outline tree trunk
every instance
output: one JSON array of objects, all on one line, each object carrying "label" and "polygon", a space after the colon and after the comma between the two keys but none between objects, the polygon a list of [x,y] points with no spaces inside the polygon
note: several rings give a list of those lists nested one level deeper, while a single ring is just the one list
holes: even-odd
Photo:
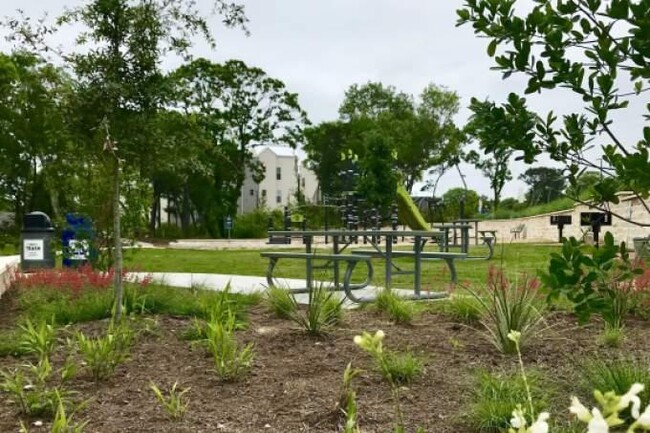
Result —
[{"label": "tree trunk", "polygon": [[115,320],[119,322],[122,312],[122,300],[123,296],[122,273],[123,262],[122,253],[121,235],[120,212],[120,176],[119,157],[115,155],[113,175],[114,189],[113,195],[114,241],[114,247],[115,251],[114,260],[114,279],[115,301]]},{"label": "tree trunk", "polygon": [[160,199],[157,184],[154,180],[153,185],[153,199],[151,207],[150,220],[149,228],[151,237],[155,237],[156,229],[156,223],[159,218],[158,212],[159,210],[159,201]]}]

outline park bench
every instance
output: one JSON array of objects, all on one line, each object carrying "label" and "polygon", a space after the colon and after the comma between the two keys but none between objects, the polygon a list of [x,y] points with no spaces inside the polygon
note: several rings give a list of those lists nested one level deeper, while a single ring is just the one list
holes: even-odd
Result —
[{"label": "park bench", "polygon": [[510,231],[513,235],[514,239],[517,239],[522,236],[525,230],[525,224],[519,224],[510,230]]},{"label": "park bench", "polygon": [[[415,265],[414,270],[406,271],[399,269],[396,271],[391,271],[391,274],[414,274],[417,281],[416,286],[418,288],[421,274],[421,260],[427,260],[440,259],[445,261],[450,272],[450,279],[452,283],[457,283],[457,274],[454,262],[457,259],[465,259],[469,255],[462,253],[435,251],[413,251],[393,250],[389,253],[391,258],[399,258],[410,257],[415,259]],[[373,258],[380,258],[387,259],[389,254],[387,252],[376,250],[355,250],[351,253],[360,255],[369,256]],[[390,263],[391,267],[394,264]]]},{"label": "park bench", "polygon": [[[306,287],[302,288],[293,288],[289,290],[296,293],[311,291],[314,285],[313,272],[315,268],[314,261],[325,261],[327,265],[333,265],[334,273],[334,288],[337,290],[343,289],[348,297],[354,299],[350,295],[350,290],[360,289],[367,286],[372,279],[373,273],[372,261],[370,256],[343,254],[334,254],[307,252],[303,253],[297,252],[282,252],[270,251],[260,253],[262,257],[269,259],[269,264],[267,268],[266,275],[267,282],[269,286],[278,286],[275,282],[274,271],[277,264],[280,259],[300,260],[305,260],[306,274],[305,279],[306,283]],[[352,284],[351,280],[354,269],[359,262],[365,263],[368,271],[365,281],[360,283]],[[341,262],[346,263],[342,288],[340,282],[338,264]]]}]

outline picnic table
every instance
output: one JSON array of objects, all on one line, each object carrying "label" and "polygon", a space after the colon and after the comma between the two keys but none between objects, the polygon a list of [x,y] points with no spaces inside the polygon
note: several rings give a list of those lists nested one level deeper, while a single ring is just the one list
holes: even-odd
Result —
[{"label": "picnic table", "polygon": [[[429,239],[435,239],[439,242],[446,237],[443,231],[406,231],[384,230],[329,230],[327,231],[273,231],[268,233],[277,236],[302,236],[305,253],[262,252],[262,256],[276,262],[282,258],[304,259],[308,262],[306,270],[307,287],[311,287],[312,283],[311,279],[313,266],[311,262],[315,260],[331,260],[334,273],[334,287],[345,292],[347,297],[354,302],[371,302],[370,298],[361,298],[354,295],[352,291],[366,286],[365,282],[360,284],[352,284],[350,278],[355,265],[360,262],[368,263],[371,258],[380,258],[384,260],[385,268],[385,283],[387,287],[391,287],[393,274],[410,274],[414,275],[413,294],[410,299],[433,299],[446,296],[446,293],[421,293],[421,273],[423,260],[444,260],[449,268],[452,281],[457,278],[454,264],[454,260],[466,258],[467,253],[456,253],[445,251],[424,251],[424,246]],[[325,235],[332,239],[331,252],[323,253],[315,253],[313,249],[314,237],[324,237]],[[397,237],[408,237],[414,239],[412,251],[396,250],[392,247]],[[410,257],[414,259],[413,269],[409,270],[402,269],[396,264],[394,258]],[[345,253],[346,249],[352,245],[361,237],[365,244],[372,248],[365,250],[349,250],[350,254]],[[347,263],[346,271],[342,282],[340,277],[339,262]],[[267,274],[267,280],[272,282],[274,265],[270,264]],[[367,281],[372,274],[372,268],[369,264]]]}]

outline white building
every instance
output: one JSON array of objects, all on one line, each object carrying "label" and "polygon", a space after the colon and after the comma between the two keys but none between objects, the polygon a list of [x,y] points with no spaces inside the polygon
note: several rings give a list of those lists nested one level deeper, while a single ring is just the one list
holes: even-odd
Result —
[{"label": "white building", "polygon": [[246,177],[242,187],[238,208],[239,214],[249,212],[263,206],[269,209],[283,208],[296,201],[295,197],[299,187],[307,202],[316,203],[318,198],[318,182],[315,174],[304,166],[304,153],[286,146],[259,146],[254,149],[254,156],[265,168],[265,178],[260,184],[255,183],[249,170],[246,170]]}]

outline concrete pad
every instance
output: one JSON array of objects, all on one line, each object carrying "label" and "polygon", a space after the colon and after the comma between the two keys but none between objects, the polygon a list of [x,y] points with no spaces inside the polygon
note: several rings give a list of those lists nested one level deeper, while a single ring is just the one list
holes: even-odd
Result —
[{"label": "concrete pad", "polygon": [[[220,291],[229,285],[231,293],[247,294],[262,293],[267,289],[268,285],[265,277],[233,275],[225,274],[191,273],[129,273],[126,278],[133,281],[150,277],[157,283],[179,288],[196,288]],[[305,288],[305,281],[301,279],[277,279],[279,287],[288,288]],[[381,288],[370,286],[361,289],[354,290],[355,296],[362,298],[375,297]],[[299,304],[308,304],[308,293],[296,293],[295,297]],[[407,297],[413,294],[413,290],[394,289],[397,294]],[[344,306],[348,308],[354,308],[360,305],[346,299]],[[315,285],[322,284],[326,286],[332,283],[315,281]],[[340,298],[344,298],[345,294],[341,291],[336,293]]]}]

